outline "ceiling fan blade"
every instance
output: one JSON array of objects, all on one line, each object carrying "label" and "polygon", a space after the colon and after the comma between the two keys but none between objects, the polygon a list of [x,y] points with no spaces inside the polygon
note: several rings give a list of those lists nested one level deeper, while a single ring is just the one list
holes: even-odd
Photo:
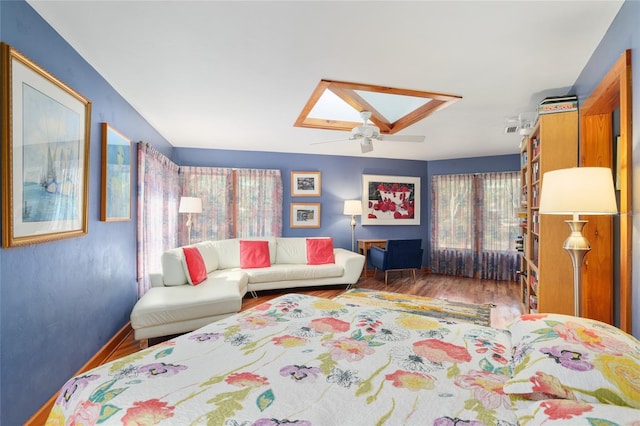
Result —
[{"label": "ceiling fan blade", "polygon": [[316,145],[330,143],[339,142],[343,142],[351,140],[350,138],[342,138],[340,139],[332,140],[316,142],[311,143],[310,145]]},{"label": "ceiling fan blade", "polygon": [[410,142],[424,142],[425,138],[425,136],[403,135],[381,135],[376,139],[381,140],[387,141]]},{"label": "ceiling fan blade", "polygon": [[311,143],[311,145],[316,145],[337,142],[344,142],[349,141],[358,140],[360,145],[361,151],[363,153],[367,153],[373,151],[373,138],[358,136],[352,136],[351,137],[344,139],[333,140],[318,142]]}]

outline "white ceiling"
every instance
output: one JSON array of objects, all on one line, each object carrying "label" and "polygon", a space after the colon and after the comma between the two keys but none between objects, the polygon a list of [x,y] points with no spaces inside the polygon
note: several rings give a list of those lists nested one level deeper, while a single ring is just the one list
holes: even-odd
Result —
[{"label": "white ceiling", "polygon": [[357,141],[349,141],[311,145],[317,142],[347,138],[347,132],[292,127],[319,80],[326,79],[460,95],[464,99],[398,133],[427,136],[424,143],[374,141],[375,150],[366,157],[430,160],[516,153],[521,136],[503,134],[508,118],[533,110],[545,96],[567,94],[622,5],[623,1],[372,1],[333,2],[329,1],[90,1],[28,0],[29,4],[97,70],[140,114],[146,118],[174,147],[183,147],[361,156]]}]

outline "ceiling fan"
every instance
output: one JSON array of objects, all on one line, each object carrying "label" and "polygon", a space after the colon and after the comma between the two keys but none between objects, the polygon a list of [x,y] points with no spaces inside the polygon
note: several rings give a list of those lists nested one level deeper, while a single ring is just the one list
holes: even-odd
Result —
[{"label": "ceiling fan", "polygon": [[313,143],[314,145],[318,144],[348,140],[360,140],[361,153],[367,153],[373,151],[373,140],[383,141],[416,142],[424,142],[426,136],[394,135],[385,135],[380,133],[380,129],[369,121],[372,114],[370,111],[361,111],[360,115],[361,115],[363,123],[362,125],[354,127],[351,131],[351,136],[347,139],[342,139],[338,140]]}]

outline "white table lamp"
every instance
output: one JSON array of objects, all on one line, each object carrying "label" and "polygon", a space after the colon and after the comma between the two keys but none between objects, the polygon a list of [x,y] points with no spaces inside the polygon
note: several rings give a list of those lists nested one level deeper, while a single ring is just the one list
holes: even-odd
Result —
[{"label": "white table lamp", "polygon": [[351,222],[350,222],[352,230],[352,245],[351,250],[355,252],[355,228],[356,224],[355,215],[362,215],[362,204],[360,200],[344,200],[344,207],[343,214],[351,216]]},{"label": "white table lamp", "polygon": [[202,213],[202,202],[201,198],[195,197],[186,197],[182,196],[180,200],[179,209],[179,213],[184,213],[188,214],[188,218],[186,224],[188,232],[188,240],[189,246],[191,243],[192,217],[193,213]]},{"label": "white table lamp", "polygon": [[572,220],[564,221],[569,225],[571,233],[564,243],[563,247],[569,254],[572,260],[574,272],[574,316],[581,316],[581,286],[582,264],[584,257],[591,248],[582,231],[587,222],[586,220],[580,220],[580,214],[599,215],[610,215],[618,213],[611,169],[603,167],[576,167],[547,172],[543,174],[539,214],[573,214]]}]

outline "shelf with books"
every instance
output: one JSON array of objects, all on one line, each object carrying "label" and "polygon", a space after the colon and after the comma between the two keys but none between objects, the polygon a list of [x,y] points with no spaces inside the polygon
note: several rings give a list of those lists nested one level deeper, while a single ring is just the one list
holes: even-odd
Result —
[{"label": "shelf with books", "polygon": [[532,155],[532,160],[537,160],[537,159],[540,155],[541,146],[539,137],[534,137],[532,140],[532,149],[531,147]]},{"label": "shelf with books", "polygon": [[529,312],[532,313],[537,313],[538,311],[538,297],[535,295],[531,294],[530,296],[529,294]]},{"label": "shelf with books", "polygon": [[531,167],[531,179],[532,183],[537,183],[541,180],[540,167],[540,162],[538,161],[533,161]]},{"label": "shelf with books", "polygon": [[528,152],[527,151],[523,151],[522,153],[521,151],[521,168],[525,168],[527,164],[528,154]]},{"label": "shelf with books", "polygon": [[536,235],[532,234],[531,239],[531,243],[532,245],[531,250],[531,254],[529,258],[532,265],[533,266],[537,267],[539,263],[539,253],[540,239],[538,235]]},{"label": "shelf with books", "polygon": [[522,254],[520,257],[520,268],[517,272],[516,275],[521,287],[521,295],[520,302],[524,308],[528,305],[528,293],[529,295],[528,286],[528,263]]},{"label": "shelf with books", "polygon": [[567,217],[559,215],[539,215],[540,192],[545,172],[553,170],[577,166],[578,156],[578,115],[576,111],[541,115],[520,150],[521,161],[527,160],[521,163],[522,182],[520,192],[522,208],[527,212],[526,227],[521,227],[523,238],[523,248],[521,270],[527,272],[520,275],[521,301],[524,312],[546,312],[571,313],[572,305],[571,280],[566,278],[572,276],[571,260],[562,247],[568,231],[564,221]]},{"label": "shelf with books", "polygon": [[537,312],[538,308],[538,286],[539,284],[537,272],[537,268],[530,268],[530,273],[528,274],[527,285],[527,292],[528,310],[531,312]]},{"label": "shelf with books", "polygon": [[515,246],[515,250],[518,252],[523,253],[524,251],[524,235],[520,235],[516,237]]},{"label": "shelf with books", "polygon": [[537,208],[539,207],[540,187],[540,183],[538,182],[531,185],[531,199],[530,204],[531,208]]},{"label": "shelf with books", "polygon": [[528,188],[527,186],[523,186],[521,189],[521,198],[520,203],[521,207],[526,208],[528,204]]},{"label": "shelf with books", "polygon": [[531,215],[531,226],[530,228],[531,232],[536,233],[534,234],[539,234],[540,224],[540,218],[538,210],[532,210]]}]

